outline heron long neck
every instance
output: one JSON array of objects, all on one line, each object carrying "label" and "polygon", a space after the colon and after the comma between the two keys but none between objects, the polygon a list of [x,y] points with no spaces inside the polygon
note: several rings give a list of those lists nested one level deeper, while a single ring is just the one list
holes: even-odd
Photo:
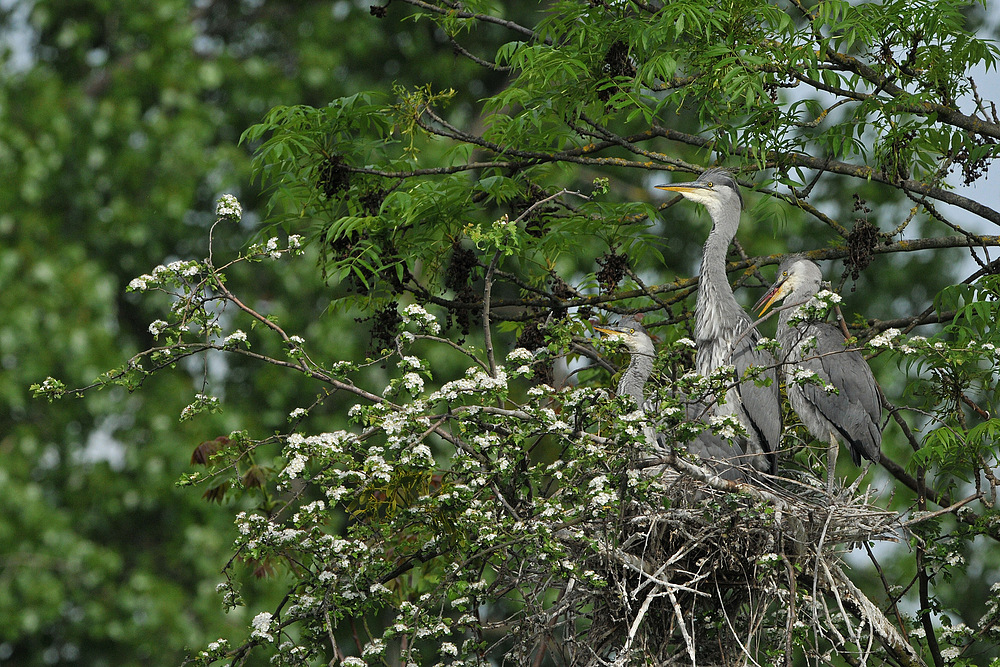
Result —
[{"label": "heron long neck", "polygon": [[618,395],[628,395],[633,397],[641,408],[644,401],[644,395],[643,388],[653,370],[653,355],[642,353],[631,353],[629,366],[621,376],[617,391]]},{"label": "heron long neck", "polygon": [[739,222],[739,209],[710,210],[713,221],[713,227],[704,245],[696,310],[695,336],[698,344],[697,371],[703,375],[708,375],[722,364],[732,339],[746,328],[749,323],[748,317],[734,297],[726,272],[726,258],[729,246],[735,237]]}]

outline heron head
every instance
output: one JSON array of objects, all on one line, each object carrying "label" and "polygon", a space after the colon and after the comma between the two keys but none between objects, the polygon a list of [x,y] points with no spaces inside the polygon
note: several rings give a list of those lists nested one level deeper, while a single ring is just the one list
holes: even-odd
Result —
[{"label": "heron head", "polygon": [[711,208],[726,206],[734,207],[738,210],[742,210],[744,204],[739,185],[727,170],[719,168],[714,168],[705,171],[694,181],[688,183],[673,185],[656,185],[657,189],[679,193],[687,199]]},{"label": "heron head", "polygon": [[790,294],[804,288],[813,294],[818,291],[822,278],[821,270],[815,262],[799,256],[789,256],[779,266],[778,275],[768,292],[753,306],[753,310],[759,310],[758,315],[762,315],[776,302],[784,299]]},{"label": "heron head", "polygon": [[593,325],[594,330],[601,332],[607,339],[618,341],[626,345],[630,352],[649,354],[654,350],[652,340],[642,325],[635,321],[627,321],[604,325]]}]

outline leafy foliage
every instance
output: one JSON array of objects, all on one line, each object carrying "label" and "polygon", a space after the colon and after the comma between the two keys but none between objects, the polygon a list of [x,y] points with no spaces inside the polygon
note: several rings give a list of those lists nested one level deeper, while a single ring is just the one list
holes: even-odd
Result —
[{"label": "leafy foliage", "polygon": [[[996,225],[1000,213],[951,190],[946,178],[958,168],[969,183],[981,177],[995,156],[1000,121],[967,76],[971,66],[995,67],[997,47],[969,32],[966,3],[943,0],[901,3],[795,2],[552,3],[539,17],[492,4],[403,1],[371,13],[429,29],[406,38],[457,53],[391,89],[305,104],[278,89],[240,140],[254,151],[252,171],[266,189],[267,230],[240,254],[239,208],[226,199],[212,217],[198,212],[199,233],[212,226],[207,259],[194,261],[191,249],[131,260],[129,292],[149,298],[127,361],[88,384],[81,372],[118,364],[119,349],[62,378],[56,362],[35,374],[34,392],[53,399],[103,387],[137,397],[187,370],[171,424],[198,444],[181,482],[236,516],[232,550],[218,591],[239,628],[191,657],[202,664],[272,658],[275,664],[400,662],[577,664],[755,660],[766,665],[838,656],[859,662],[960,664],[967,654],[996,655],[996,591],[983,584],[978,615],[955,595],[996,552],[997,423],[987,406],[996,405],[996,264],[977,254],[1000,238],[970,234],[938,206],[945,202]],[[647,186],[714,160],[728,164],[758,191],[732,269],[745,269],[739,285],[763,278],[755,270],[793,249],[816,259],[848,259],[853,280],[902,294],[903,305],[853,332],[883,367],[891,424],[884,444],[883,467],[900,494],[881,500],[865,492],[829,501],[809,484],[816,461],[803,430],[789,419],[782,480],[766,489],[720,481],[691,461],[681,445],[702,427],[688,422],[676,390],[714,402],[730,377],[692,377],[686,337],[690,332],[691,258],[677,229],[687,213],[652,199]],[[659,317],[648,325],[667,339],[654,378],[661,409],[652,419],[605,390],[612,368],[587,336],[587,320],[603,311]],[[862,590],[842,572],[832,548],[887,537],[891,527],[906,532],[912,553],[872,559],[877,567]],[[304,253],[317,263],[325,290],[302,289],[304,265],[270,265]],[[980,269],[930,302],[956,276],[950,248],[965,248]],[[115,555],[77,543],[91,570],[116,576]],[[759,233],[773,210],[787,214],[786,242]],[[47,170],[24,181],[32,202],[42,203]],[[890,229],[877,214],[901,202],[913,207]],[[371,327],[370,341],[344,335],[352,316]],[[556,381],[565,359],[577,366],[576,385]],[[209,370],[220,354],[236,369],[221,380]],[[169,178],[151,196],[171,212]],[[903,253],[932,250],[933,272]],[[51,155],[72,143],[64,127],[50,143]],[[183,157],[197,141],[178,151],[177,179],[190,177]],[[643,436],[650,421],[668,444],[656,445]],[[655,219],[669,208],[668,246]],[[930,324],[939,326],[922,338],[908,330]],[[114,217],[131,208],[121,200],[108,207]],[[23,127],[7,143],[27,147]],[[97,105],[99,119],[121,107]]]}]

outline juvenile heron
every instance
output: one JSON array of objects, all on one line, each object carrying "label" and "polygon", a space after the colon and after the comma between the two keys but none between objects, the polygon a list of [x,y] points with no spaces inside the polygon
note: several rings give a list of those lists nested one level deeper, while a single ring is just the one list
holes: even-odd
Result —
[{"label": "juvenile heron", "polygon": [[[620,323],[593,327],[611,339],[621,341],[629,351],[631,361],[619,380],[617,394],[632,396],[644,412],[654,412],[655,408],[645,401],[644,387],[652,372],[655,351],[651,338],[643,327],[636,322]],[[712,469],[722,478],[734,481],[743,481],[746,477],[737,466],[743,455],[743,451],[726,440],[706,430],[686,444],[686,450],[708,462]],[[665,438],[649,425],[642,427],[648,441],[666,446]],[[688,418],[693,419],[700,411],[700,406],[689,406],[687,412]]]},{"label": "juvenile heron", "polygon": [[[822,278],[820,267],[810,260],[794,256],[785,259],[780,265],[776,281],[755,306],[763,314],[776,301],[782,300],[791,305],[779,313],[777,338],[782,350],[789,402],[810,433],[818,440],[828,444],[827,473],[827,491],[832,493],[839,439],[848,445],[854,464],[859,465],[862,458],[878,463],[880,456],[881,432],[879,426],[881,418],[881,406],[876,382],[866,361],[856,349],[848,349],[843,335],[837,327],[809,316],[802,306],[819,292]],[[813,373],[832,391],[813,383],[802,384],[792,381],[799,371]],[[794,324],[788,323],[792,317],[801,320]]]},{"label": "juvenile heron", "polygon": [[679,185],[657,185],[658,189],[681,193],[686,199],[705,205],[714,224],[704,245],[696,310],[695,332],[696,344],[696,371],[706,377],[722,365],[733,364],[740,379],[751,366],[763,369],[758,378],[765,383],[759,386],[752,378],[739,382],[727,392],[725,402],[715,407],[717,415],[735,414],[748,433],[746,448],[754,466],[762,471],[775,473],[777,464],[776,454],[781,432],[781,412],[775,360],[770,353],[756,349],[761,335],[751,327],[752,320],[736,300],[726,274],[726,255],[738,229],[743,202],[738,185],[730,174],[722,169],[709,169],[693,182]]}]

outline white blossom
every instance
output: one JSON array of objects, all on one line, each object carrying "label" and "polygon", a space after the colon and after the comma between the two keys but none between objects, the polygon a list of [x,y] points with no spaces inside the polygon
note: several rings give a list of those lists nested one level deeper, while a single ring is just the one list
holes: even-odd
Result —
[{"label": "white blossom", "polygon": [[817,374],[813,371],[799,367],[795,367],[789,374],[789,380],[797,383],[812,380],[817,378]]},{"label": "white blossom", "polygon": [[149,283],[154,281],[153,276],[145,274],[130,281],[128,289],[132,291],[144,291],[148,289]]},{"label": "white blossom", "polygon": [[439,650],[440,654],[445,655],[458,656],[458,650],[457,646],[453,643],[449,642],[445,642],[440,646]]},{"label": "white blossom", "polygon": [[161,332],[162,333],[163,329],[168,326],[168,323],[162,320],[157,319],[149,325],[149,331],[152,336],[157,339]]},{"label": "white blossom", "polygon": [[971,637],[974,633],[973,630],[963,623],[952,626],[943,626],[941,629],[942,638],[947,639],[954,637],[961,639],[967,636]]},{"label": "white blossom", "polygon": [[532,352],[522,347],[518,347],[511,351],[507,356],[507,360],[512,363],[517,363],[528,362],[532,360],[533,356]]},{"label": "white blossom", "polygon": [[[824,289],[818,292],[813,298],[818,303],[814,304],[819,307],[828,304],[838,304],[842,302],[842,297],[833,291]],[[808,305],[813,305],[812,299]]]},{"label": "white blossom", "polygon": [[308,415],[308,411],[304,408],[299,407],[291,411],[288,416],[289,420],[293,420],[303,418]]},{"label": "white blossom", "polygon": [[200,409],[204,407],[212,408],[218,406],[219,402],[218,398],[199,393],[195,397],[195,401],[185,407],[182,411],[180,416],[181,422],[191,417]]},{"label": "white blossom", "polygon": [[166,270],[175,276],[180,275],[188,276],[196,274],[198,270],[197,263],[192,261],[182,261],[178,260],[170,263],[166,266]]},{"label": "white blossom", "polygon": [[345,486],[339,486],[337,487],[326,487],[325,494],[330,501],[334,503],[340,502],[340,500],[350,492]]},{"label": "white blossom", "polygon": [[683,346],[688,347],[692,349],[696,349],[696,344],[692,339],[685,337],[681,337],[683,338],[678,339],[675,344],[679,346]]},{"label": "white blossom", "polygon": [[894,339],[900,335],[900,331],[895,328],[889,328],[884,331],[872,339],[869,344],[872,348],[885,347],[892,348]]},{"label": "white blossom", "polygon": [[413,456],[424,460],[431,463],[435,462],[433,455],[428,445],[424,443],[420,443],[413,447],[412,452]]},{"label": "white blossom", "polygon": [[251,637],[255,637],[263,639],[273,642],[274,638],[269,632],[272,621],[272,614],[268,612],[262,612],[255,616],[252,622],[253,631],[251,633]]},{"label": "white blossom", "polygon": [[224,194],[217,200],[216,215],[221,219],[228,219],[232,221],[237,222],[242,218],[242,209],[240,203],[234,195],[230,194]]},{"label": "white blossom", "polygon": [[424,388],[424,381],[422,377],[416,373],[410,372],[403,375],[402,381],[407,390],[414,394],[421,392]]},{"label": "white blossom", "polygon": [[404,324],[412,322],[416,323],[431,334],[436,336],[440,331],[440,326],[437,322],[435,317],[428,312],[421,306],[417,304],[409,304],[403,311],[402,317]]},{"label": "white blossom", "polygon": [[602,489],[606,486],[607,482],[607,475],[599,475],[591,480],[588,486],[591,489]]},{"label": "white blossom", "polygon": [[307,457],[301,454],[296,454],[288,462],[282,472],[283,476],[289,479],[296,479],[304,469],[307,462]]},{"label": "white blossom", "polygon": [[613,503],[615,499],[615,494],[610,492],[604,491],[606,492],[599,493],[593,496],[590,502],[590,506],[597,508],[603,508]]},{"label": "white blossom", "polygon": [[231,345],[235,345],[237,343],[247,343],[247,336],[245,332],[241,330],[236,330],[225,338],[222,344],[227,347]]},{"label": "white blossom", "polygon": [[288,244],[289,248],[294,249],[301,248],[302,240],[302,235],[293,235],[288,236]]},{"label": "white blossom", "polygon": [[382,655],[385,651],[386,645],[384,641],[380,639],[374,639],[365,646],[362,651],[362,656],[366,657],[370,657]]},{"label": "white blossom", "polygon": [[267,242],[265,248],[265,252],[273,259],[277,259],[281,257],[281,253],[278,249],[278,241],[277,237],[271,237]]},{"label": "white blossom", "polygon": [[418,357],[412,356],[402,356],[397,364],[397,367],[404,370],[421,370],[423,367],[423,362]]},{"label": "white blossom", "polygon": [[717,434],[727,439],[735,437],[736,433],[735,429],[732,424],[726,416],[712,414],[708,419],[709,423]]}]

